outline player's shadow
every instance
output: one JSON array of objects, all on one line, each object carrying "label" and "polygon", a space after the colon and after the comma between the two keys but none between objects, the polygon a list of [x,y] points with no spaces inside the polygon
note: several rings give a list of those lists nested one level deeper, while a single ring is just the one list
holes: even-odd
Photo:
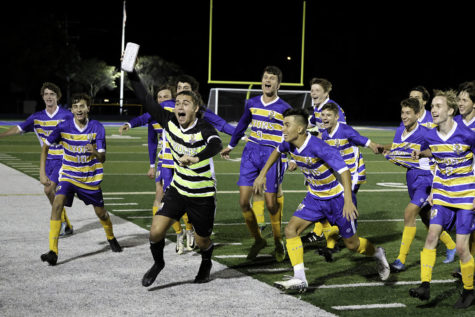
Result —
[{"label": "player's shadow", "polygon": [[460,293],[456,290],[461,287],[462,283],[458,280],[455,284],[455,286],[439,294],[428,302],[424,304],[419,305],[415,306],[422,309],[433,308],[435,307],[444,301],[448,299],[454,295]]},{"label": "player's shadow", "polygon": [[108,246],[103,247],[103,248],[96,251],[90,252],[66,259],[57,263],[56,265],[60,265],[68,263],[76,260],[90,257],[104,252],[111,252],[110,247]]},{"label": "player's shadow", "polygon": [[[101,229],[103,228],[98,218],[94,215],[92,215],[92,216],[94,220],[90,220],[92,221],[79,227],[74,225],[74,222],[73,225],[74,234],[80,234],[85,233],[92,230]],[[126,223],[130,222],[128,221],[116,216],[113,221],[113,225],[115,226]]]}]

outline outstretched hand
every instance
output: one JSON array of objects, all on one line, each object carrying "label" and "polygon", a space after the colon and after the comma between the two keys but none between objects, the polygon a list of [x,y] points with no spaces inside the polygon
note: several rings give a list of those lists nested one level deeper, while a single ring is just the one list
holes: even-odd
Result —
[{"label": "outstretched hand", "polygon": [[231,148],[227,147],[222,150],[221,149],[220,155],[222,158],[228,160],[230,157],[230,155],[229,155],[232,150]]}]

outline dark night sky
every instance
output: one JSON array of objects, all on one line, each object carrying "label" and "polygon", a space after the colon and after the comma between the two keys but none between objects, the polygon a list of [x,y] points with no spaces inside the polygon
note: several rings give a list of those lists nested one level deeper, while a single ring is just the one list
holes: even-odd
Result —
[{"label": "dark night sky", "polygon": [[[307,0],[307,12],[304,87],[282,89],[309,89],[308,82],[313,77],[325,77],[333,83],[332,97],[345,109],[349,123],[367,121],[398,121],[400,100],[406,97],[410,88],[416,85],[425,85],[429,90],[436,89],[456,88],[461,82],[475,79],[475,64],[473,58],[473,15],[468,7],[453,1],[441,7],[383,1],[376,5],[362,4],[324,4],[320,1]],[[247,1],[214,0],[213,67],[212,79],[259,81],[262,70],[268,64],[279,66],[284,72],[284,82],[299,81],[302,1]],[[129,1],[127,7],[126,41],[141,44],[140,55],[158,55],[166,60],[180,65],[184,72],[191,74],[201,82],[201,94],[207,98],[210,89],[218,85],[207,85],[208,59],[209,4],[207,0],[185,1]],[[64,23],[67,19],[69,40],[79,49],[82,58],[99,58],[111,65],[119,66],[121,41],[122,1],[97,1],[37,2],[32,5],[15,5],[12,11],[22,19],[15,19],[5,40],[12,40],[12,50],[9,71],[19,72],[15,59],[19,51],[26,49],[34,37],[37,49],[41,50],[41,40],[46,37],[44,25],[48,23]],[[34,86],[40,88],[42,81],[54,81],[49,73]],[[15,104],[18,95],[11,94],[10,101]],[[242,89],[248,86],[224,86]],[[290,63],[285,56],[292,56]],[[33,58],[33,62],[42,63]]]}]

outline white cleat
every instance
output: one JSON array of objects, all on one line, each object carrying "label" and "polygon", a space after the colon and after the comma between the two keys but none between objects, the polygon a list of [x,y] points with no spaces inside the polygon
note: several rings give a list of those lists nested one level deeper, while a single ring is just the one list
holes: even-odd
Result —
[{"label": "white cleat", "polygon": [[186,249],[187,251],[191,251],[195,248],[195,244],[194,231],[192,230],[185,230],[186,234]]},{"label": "white cleat", "polygon": [[299,293],[303,293],[307,290],[308,286],[308,282],[299,279],[294,277],[287,277],[288,279],[281,281],[274,282],[274,286],[284,291],[289,291],[289,290],[293,291],[297,291]]},{"label": "white cleat", "polygon": [[177,234],[176,250],[176,253],[180,255],[184,253],[184,234],[183,232],[179,234]]},{"label": "white cleat", "polygon": [[374,255],[378,262],[377,268],[380,279],[384,281],[388,279],[390,274],[390,267],[386,258],[385,252],[384,248],[380,247],[377,247],[376,250],[375,255]]}]

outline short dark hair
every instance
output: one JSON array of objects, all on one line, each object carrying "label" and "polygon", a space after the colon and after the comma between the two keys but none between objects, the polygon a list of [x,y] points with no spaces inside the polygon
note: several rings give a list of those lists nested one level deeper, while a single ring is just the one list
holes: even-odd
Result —
[{"label": "short dark hair", "polygon": [[185,74],[182,74],[177,76],[175,82],[175,86],[178,86],[178,82],[185,82],[190,84],[192,90],[196,92],[199,90],[199,83],[193,76]]},{"label": "short dark hair", "polygon": [[308,117],[309,117],[308,113],[305,109],[301,108],[291,108],[284,111],[283,115],[284,119],[285,117],[294,116],[298,118],[297,120],[301,122],[300,123],[306,127],[307,127],[308,123]]},{"label": "short dark hair", "polygon": [[310,87],[315,84],[317,84],[321,86],[324,90],[326,92],[330,92],[332,89],[332,84],[329,80],[322,78],[317,78],[315,77],[310,80]]},{"label": "short dark hair", "polygon": [[43,96],[45,88],[51,90],[56,93],[58,102],[62,96],[61,90],[56,84],[49,82],[44,82],[40,90],[40,95]]},{"label": "short dark hair", "polygon": [[468,81],[470,82],[465,82],[459,85],[457,93],[457,95],[461,93],[462,92],[466,92],[469,96],[472,102],[475,102],[475,81]]},{"label": "short dark hair", "polygon": [[420,85],[418,86],[413,87],[410,91],[417,91],[421,93],[422,95],[422,99],[427,102],[430,98],[430,94],[428,90],[423,86]]},{"label": "short dark hair", "polygon": [[173,99],[175,99],[176,95],[176,86],[175,86],[171,84],[168,83],[161,85],[157,87],[157,96],[159,92],[163,90],[170,90],[172,98]]},{"label": "short dark hair", "polygon": [[336,104],[332,102],[328,102],[322,107],[321,111],[326,110],[332,111],[335,115],[338,115],[339,113],[339,106]]},{"label": "short dark hair", "polygon": [[401,108],[404,107],[408,107],[414,110],[414,113],[417,114],[420,112],[420,103],[418,99],[414,98],[410,97],[412,98],[407,98],[401,101],[400,104]]},{"label": "short dark hair", "polygon": [[266,72],[270,74],[276,75],[278,77],[278,81],[279,85],[282,81],[283,75],[282,76],[282,71],[276,66],[269,65],[271,66],[266,66],[262,74],[261,79],[263,76],[265,72],[266,74]]},{"label": "short dark hair", "polygon": [[192,98],[193,104],[198,107],[202,106],[201,105],[201,98],[198,94],[193,91],[184,90],[186,91],[182,91],[177,94],[177,97],[181,95],[191,96]]},{"label": "short dark hair", "polygon": [[81,99],[82,100],[86,101],[86,105],[89,107],[90,107],[92,103],[92,99],[88,94],[84,93],[74,93],[72,96],[72,104],[78,103]]}]

